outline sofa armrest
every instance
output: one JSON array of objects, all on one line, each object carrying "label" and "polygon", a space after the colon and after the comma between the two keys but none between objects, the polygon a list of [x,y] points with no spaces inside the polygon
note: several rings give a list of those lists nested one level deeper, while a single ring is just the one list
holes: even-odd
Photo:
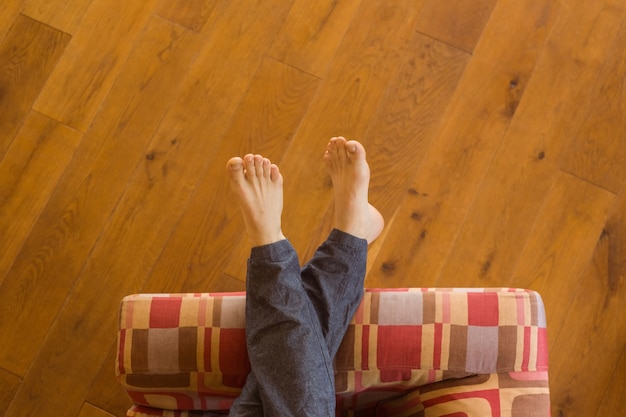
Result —
[{"label": "sofa armrest", "polygon": [[197,294],[141,294],[124,297],[120,307],[116,372],[119,382],[124,386],[134,403],[143,406],[174,410],[224,410],[229,408],[233,400],[240,392],[250,371],[245,340],[245,293],[201,293]]}]

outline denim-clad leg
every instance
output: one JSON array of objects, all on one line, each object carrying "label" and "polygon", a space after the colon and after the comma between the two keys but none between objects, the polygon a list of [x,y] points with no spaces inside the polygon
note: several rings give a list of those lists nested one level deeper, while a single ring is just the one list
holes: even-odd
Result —
[{"label": "denim-clad leg", "polygon": [[342,232],[334,230],[309,263],[300,270],[296,253],[287,240],[253,249],[249,263],[246,313],[248,349],[253,369],[240,396],[230,410],[230,416],[285,416],[290,415],[333,416],[335,406],[333,360],[350,321],[362,298],[367,248],[367,242]]},{"label": "denim-clad leg", "polygon": [[330,234],[328,238],[318,249],[310,261],[302,268],[301,275],[304,286],[318,316],[330,355],[334,359],[352,318],[363,297],[367,257],[367,241],[335,229]]}]

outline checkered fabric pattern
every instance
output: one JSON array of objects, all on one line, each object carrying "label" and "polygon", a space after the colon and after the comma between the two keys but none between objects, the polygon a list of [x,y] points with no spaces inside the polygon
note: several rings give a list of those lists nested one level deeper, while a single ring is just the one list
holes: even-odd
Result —
[{"label": "checkered fabric pattern", "polygon": [[[549,416],[550,405],[547,372],[508,372],[496,374],[486,374],[476,375],[460,379],[450,379],[423,386],[396,399],[381,402],[374,413],[368,413],[375,416],[414,417],[442,417],[447,416],[480,417],[484,416],[531,417],[544,417]],[[368,414],[366,410],[362,415]]]},{"label": "checkered fabric pattern", "polygon": [[[549,407],[546,321],[541,297],[533,291],[514,289],[368,289],[336,356],[337,415],[350,416],[441,416],[445,415],[488,416],[549,416]],[[211,416],[199,410],[226,411],[240,391],[250,370],[245,343],[245,293],[204,294],[174,294],[136,295],[125,297],[121,305],[117,366],[118,377],[135,404],[127,414],[134,417],[157,416]],[[529,408],[537,413],[518,413]]]}]

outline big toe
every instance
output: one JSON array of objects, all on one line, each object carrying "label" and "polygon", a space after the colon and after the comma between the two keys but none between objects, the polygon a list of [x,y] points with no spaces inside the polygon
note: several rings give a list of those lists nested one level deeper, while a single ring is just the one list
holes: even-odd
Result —
[{"label": "big toe", "polygon": [[244,175],[244,166],[242,158],[238,157],[232,157],[227,163],[227,167],[229,174],[231,178],[237,181],[243,179]]},{"label": "big toe", "polygon": [[348,154],[351,160],[365,160],[366,154],[364,146],[359,142],[355,140],[350,140],[345,143],[345,147]]}]

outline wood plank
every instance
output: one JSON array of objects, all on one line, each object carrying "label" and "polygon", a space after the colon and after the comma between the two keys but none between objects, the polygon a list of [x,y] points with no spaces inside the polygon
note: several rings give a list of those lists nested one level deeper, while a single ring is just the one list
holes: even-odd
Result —
[{"label": "wood plank", "polygon": [[[572,285],[577,285],[586,266],[590,262],[593,250],[606,223],[609,211],[615,201],[613,194],[563,172],[558,178],[549,193],[549,197],[541,209],[531,229],[530,237],[522,249],[520,257],[511,277],[506,283],[515,286],[535,289],[543,295],[551,317],[550,323],[557,328],[566,317],[567,309],[556,306],[567,307],[572,300],[562,297]],[[550,311],[556,309],[558,313]]]},{"label": "wood plank", "polygon": [[427,0],[421,12],[417,27],[420,32],[439,40],[447,43],[467,52],[473,51],[495,6],[497,0],[467,0],[452,2],[444,2],[437,0]]},{"label": "wood plank", "polygon": [[[437,128],[444,111],[468,60],[467,54],[416,32],[399,51],[401,58],[397,64],[398,69],[394,71],[377,111],[371,118],[367,132],[368,161],[373,173],[370,186],[370,199],[382,213],[385,218],[389,220],[406,190],[404,183],[412,178],[406,175],[420,159],[424,148],[428,144]],[[311,240],[313,245],[332,227],[332,207],[325,214],[317,228],[321,232],[320,236],[313,236]],[[369,250],[369,259],[375,259],[379,244],[385,240],[380,238]],[[230,273],[241,277],[245,276],[245,264],[240,262],[240,270],[229,269]],[[325,183],[329,185],[329,177]]]},{"label": "wood plank", "polygon": [[33,104],[54,68],[70,39],[68,35],[20,14],[15,21],[5,39],[0,44],[0,127],[0,161],[3,157],[15,135],[22,125]]},{"label": "wood plank", "polygon": [[[0,288],[0,332],[4,335],[0,350],[0,364],[18,375],[24,375],[38,351],[50,325],[61,307],[85,260],[138,163],[145,160],[145,152],[152,134],[174,97],[178,94],[181,81],[177,77],[187,69],[195,54],[199,44],[198,36],[158,19],[153,19],[143,36],[138,40],[122,77],[117,80],[92,130],[86,135],[65,174],[59,181],[46,208],[34,226]],[[166,58],[160,54],[164,50],[170,50]],[[48,282],[54,282],[54,287],[49,287]]]},{"label": "wood plank", "polygon": [[614,370],[609,380],[612,381],[602,401],[600,402],[596,417],[600,417],[612,415],[618,415],[623,409],[624,398],[626,397],[626,384],[620,383],[626,379],[626,349],[625,347],[620,359],[616,362]]},{"label": "wood plank", "polygon": [[[398,66],[399,70],[390,82],[386,93],[367,133],[368,141],[368,161],[372,173],[369,194],[370,201],[382,213],[387,225],[393,224],[396,211],[410,187],[414,167],[418,166],[428,147],[438,131],[446,109],[469,60],[469,55],[457,49],[416,32],[405,53],[405,61]],[[387,227],[377,241],[368,248],[368,271],[372,268],[375,260],[386,239]],[[367,277],[366,286],[375,287],[388,285],[374,282]],[[330,224],[332,212],[330,210],[324,222]]]},{"label": "wood plank", "polygon": [[[213,17],[219,26],[208,23],[213,29],[212,37],[196,64],[196,75],[189,84],[189,95],[183,95],[170,124],[166,120],[163,125],[175,131],[163,133],[161,141],[168,141],[171,137],[195,139],[209,129],[215,139],[210,153],[202,150],[192,152],[189,160],[197,159],[193,176],[204,175],[204,180],[187,210],[192,214],[184,217],[161,256],[148,285],[158,291],[165,291],[174,283],[167,272],[179,275],[185,270],[191,277],[185,288],[201,288],[211,282],[212,278],[201,273],[216,274],[220,271],[215,262],[223,258],[224,242],[218,239],[210,241],[211,235],[223,236],[225,225],[212,223],[215,213],[222,213],[225,204],[231,208],[229,217],[237,222],[233,229],[232,236],[243,238],[243,225],[236,207],[230,203],[224,167],[228,157],[252,151],[263,151],[269,156],[275,154],[282,155],[297,125],[295,120],[300,118],[317,84],[313,77],[286,67],[270,59],[263,60],[259,45],[251,49],[247,44],[238,42],[235,34],[242,30],[233,21],[250,31],[252,22],[240,22],[241,11],[234,6],[217,8]],[[208,264],[203,255],[191,252],[193,258],[189,260],[180,256],[180,248],[197,247],[203,253],[208,250]],[[265,38],[269,43],[276,35],[266,30],[268,26],[256,25],[259,40]],[[262,62],[266,62],[259,70],[259,78],[251,84],[243,82],[243,77],[254,70]],[[232,131],[224,132],[227,126],[222,120],[232,120]],[[227,62],[222,57],[223,53],[232,56],[236,62]],[[208,91],[197,90],[198,83],[206,83]],[[220,59],[224,65],[218,68],[213,64],[216,59]],[[207,206],[206,195],[211,195],[213,206]],[[278,23],[286,16],[272,14]],[[239,241],[234,239],[227,244],[238,247]],[[203,174],[197,169],[208,166],[208,171]],[[243,97],[249,91],[241,104],[236,97]],[[232,44],[224,43],[224,38],[233,40]],[[241,69],[236,74],[231,71],[233,67]],[[288,11],[287,4],[282,4],[283,10]],[[208,227],[217,228],[200,233]],[[208,121],[205,114],[211,114],[212,118]],[[224,83],[223,79],[230,79],[232,83]],[[185,283],[182,276],[177,284]],[[229,37],[227,31],[232,31],[234,35]],[[267,89],[268,84],[273,86],[271,90]],[[211,92],[212,87],[220,90]],[[196,146],[203,146],[196,140]]]},{"label": "wood plank", "polygon": [[279,60],[302,70],[318,76],[324,75],[359,5],[362,0],[324,0],[320,1],[296,0],[269,54]]},{"label": "wood plank", "polygon": [[1,368],[0,369],[0,410],[4,410],[7,409],[21,383],[21,378]]},{"label": "wood plank", "polygon": [[56,186],[58,181],[72,157],[82,138],[82,134],[44,116],[37,113],[31,113],[28,117],[0,164],[0,236],[4,236],[0,241],[0,283],[1,285],[17,254]]},{"label": "wood plank", "polygon": [[[97,375],[108,352],[101,347],[109,345],[117,329],[115,313],[122,296],[140,289],[185,208],[205,169],[211,143],[205,140],[207,131],[221,138],[225,132],[224,115],[232,114],[242,99],[251,81],[251,68],[257,69],[273,40],[275,32],[267,29],[283,21],[292,2],[274,3],[260,1],[253,10],[250,3],[226,2],[218,5],[220,19],[213,36],[206,39],[206,44],[185,80],[181,96],[170,103],[170,109],[148,147],[148,157],[138,164],[129,179],[127,187],[80,272],[80,276],[42,344],[25,380],[4,417],[28,414],[37,415],[53,408],[59,417],[75,417],[89,391],[90,383]],[[244,31],[251,37],[243,39],[231,35]],[[248,11],[246,18],[242,20],[242,10]],[[223,82],[228,74],[232,83]],[[183,44],[189,39],[177,37]],[[267,19],[256,19],[261,14]],[[27,401],[36,396],[38,401]]]},{"label": "wood plank", "polygon": [[89,403],[85,402],[82,407],[77,417],[115,417],[115,415],[107,412]]},{"label": "wood plank", "polygon": [[[367,2],[362,3],[336,54],[331,66],[281,165],[285,178],[285,207],[283,218],[284,231],[303,259],[308,259],[330,230],[330,223],[323,219],[330,212],[323,207],[329,207],[332,194],[331,182],[326,173],[323,156],[328,140],[333,136],[341,135],[367,142],[366,133],[389,83],[406,53],[410,50],[413,31],[421,3],[413,1],[383,2]],[[315,201],[314,206],[302,202],[303,196],[309,201]],[[365,29],[361,22],[371,22]]]},{"label": "wood plank", "polygon": [[74,34],[81,23],[84,16],[93,0],[74,0],[70,1],[64,0],[48,0],[44,1],[38,0],[25,0],[22,10],[22,13],[36,20],[69,34]]},{"label": "wood plank", "polygon": [[[582,2],[579,6],[566,9],[558,19],[530,80],[524,96],[502,146],[498,151],[487,173],[441,273],[441,279],[448,286],[464,286],[468,280],[479,282],[485,286],[501,286],[511,275],[513,268],[520,258],[520,248],[529,237],[532,224],[554,181],[560,155],[569,154],[571,138],[575,136],[585,116],[596,101],[593,89],[603,62],[612,53],[610,48],[622,22],[621,18],[612,11],[605,9],[601,3]],[[574,22],[578,28],[574,35],[570,32]]]},{"label": "wood plank", "polygon": [[117,354],[117,342],[111,341],[108,354],[98,374],[94,379],[89,392],[85,399],[90,404],[102,410],[105,410],[115,416],[122,416],[126,415],[126,411],[131,407],[132,401],[122,386],[117,381],[115,373],[115,362]]},{"label": "wood plank", "polygon": [[2,41],[7,33],[11,28],[14,22],[18,17],[22,6],[23,0],[4,0],[0,5],[0,41]]},{"label": "wood plank", "polygon": [[[557,14],[550,6],[542,3],[524,4],[511,0],[500,0],[497,5],[483,36],[452,99],[440,130],[422,159],[422,163],[414,168],[413,180],[404,202],[399,207],[385,239],[384,245],[369,275],[371,282],[381,283],[392,282],[396,286],[434,286],[456,237],[495,153],[501,145],[536,63],[542,46]],[[518,15],[514,23],[507,21],[503,16]],[[519,47],[511,48],[512,43]]]},{"label": "wood plank", "polygon": [[203,32],[207,26],[206,25],[212,12],[217,4],[215,0],[157,0],[155,7],[155,14],[185,27],[199,33]]},{"label": "wood plank", "polygon": [[131,51],[135,37],[142,31],[150,14],[155,0],[110,2],[109,0],[93,0],[79,27],[75,32],[74,41],[67,47],[67,52],[59,62],[34,105],[34,109],[81,131],[86,131],[99,108],[103,99],[110,89]]},{"label": "wood plank", "polygon": [[[248,255],[250,245],[245,235],[245,229],[237,204],[233,202],[225,167],[226,162],[230,157],[250,153],[260,153],[276,161],[281,161],[289,144],[319,85],[317,78],[267,57],[256,75],[245,98],[239,107],[225,136],[213,149],[213,153],[223,158],[210,165],[189,206],[153,270],[150,280],[142,291],[148,292],[159,291],[171,292],[180,291],[207,291],[207,284],[213,292],[224,270],[230,271],[230,263],[234,262],[236,266],[231,275],[243,280],[245,276],[238,274]],[[178,280],[172,280],[171,276],[177,276]],[[232,256],[223,256],[227,252]]]},{"label": "wood plank", "polygon": [[[615,319],[622,316],[626,299],[625,273],[623,268],[626,264],[626,224],[624,220],[626,209],[626,192],[613,209],[608,221],[593,251],[593,257],[579,284],[572,275],[568,285],[575,285],[577,289],[573,300],[569,300],[564,293],[554,295],[551,301],[558,297],[559,305],[548,305],[549,310],[556,309],[563,311],[564,315],[552,313],[548,317],[552,325],[549,329],[551,353],[550,377],[553,382],[551,393],[553,408],[553,415],[594,415],[610,390],[615,391],[614,385],[623,386],[622,379],[609,377],[616,372],[615,366],[619,361],[626,345],[626,321]],[[566,276],[553,275],[551,279],[557,281],[568,281]]]},{"label": "wood plank", "polygon": [[412,180],[412,170],[419,165],[433,139],[438,131],[449,102],[455,91],[470,58],[468,54],[416,32],[407,49],[406,61],[399,65],[399,70],[391,81],[377,113],[367,133],[368,141],[368,162],[372,172],[369,195],[370,199],[387,220],[391,218],[406,194]]},{"label": "wood plank", "polygon": [[[570,149],[563,156],[561,163],[563,169],[575,175],[585,179],[614,192],[619,192],[626,177],[626,122],[626,79],[624,75],[626,71],[626,58],[623,52],[626,48],[626,26],[622,25],[621,31],[614,43],[612,51],[608,56],[603,70],[598,78],[599,82],[595,89],[595,96],[593,100],[593,105],[582,126],[575,136]],[[616,13],[620,22],[624,22],[624,12]]]}]

